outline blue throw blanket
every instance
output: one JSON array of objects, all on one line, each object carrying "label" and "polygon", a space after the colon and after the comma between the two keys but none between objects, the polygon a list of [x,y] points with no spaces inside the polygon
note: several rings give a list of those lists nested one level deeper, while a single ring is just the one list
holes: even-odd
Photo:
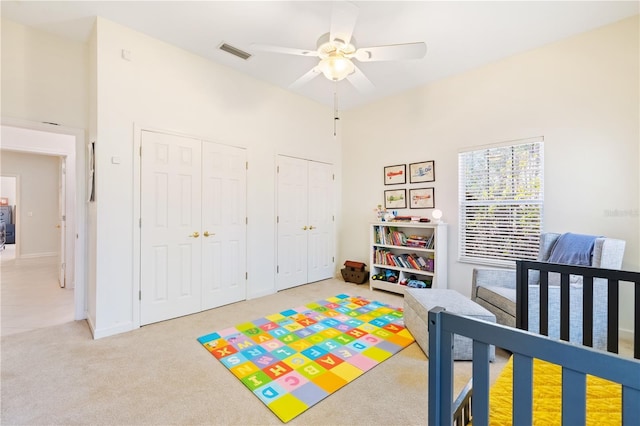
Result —
[{"label": "blue throw blanket", "polygon": [[549,257],[548,262],[565,264],[590,266],[593,249],[595,244],[596,236],[570,233],[565,233],[560,236],[553,247]]}]

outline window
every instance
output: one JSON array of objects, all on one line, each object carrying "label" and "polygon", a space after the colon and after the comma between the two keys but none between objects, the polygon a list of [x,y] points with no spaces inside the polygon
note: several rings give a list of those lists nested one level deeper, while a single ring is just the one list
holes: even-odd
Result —
[{"label": "window", "polygon": [[538,253],[543,213],[543,141],[541,137],[503,144],[459,153],[459,185],[460,223],[459,260],[477,263],[485,263],[503,265],[512,265],[515,259],[535,259]]}]

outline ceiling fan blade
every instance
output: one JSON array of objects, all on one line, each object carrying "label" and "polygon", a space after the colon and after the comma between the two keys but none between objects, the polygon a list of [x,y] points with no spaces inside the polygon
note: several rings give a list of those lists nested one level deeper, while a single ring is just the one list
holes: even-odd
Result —
[{"label": "ceiling fan blade", "polygon": [[322,74],[318,67],[316,66],[300,77],[289,86],[290,89],[296,89],[307,83],[319,75]]},{"label": "ceiling fan blade", "polygon": [[309,50],[293,48],[271,45],[254,43],[250,45],[253,49],[270,52],[277,53],[294,55],[307,56],[313,57],[318,56],[317,51],[313,50]]},{"label": "ceiling fan blade", "polygon": [[354,56],[357,60],[362,62],[381,61],[403,60],[410,59],[420,59],[425,56],[427,49],[426,43],[422,42],[418,42],[412,43],[361,48],[356,51]]},{"label": "ceiling fan blade", "polygon": [[359,8],[352,3],[345,1],[333,1],[332,14],[330,30],[330,41],[338,39],[346,45],[350,42],[359,12]]},{"label": "ceiling fan blade", "polygon": [[376,88],[373,84],[356,65],[354,72],[346,77],[349,82],[360,92],[364,94],[372,92]]}]

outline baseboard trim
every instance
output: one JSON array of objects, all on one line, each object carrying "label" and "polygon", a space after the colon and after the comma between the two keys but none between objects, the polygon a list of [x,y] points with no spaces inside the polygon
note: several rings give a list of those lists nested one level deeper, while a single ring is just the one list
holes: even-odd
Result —
[{"label": "baseboard trim", "polygon": [[619,329],[619,338],[626,340],[633,341],[634,335],[633,331],[632,330],[624,329]]},{"label": "baseboard trim", "polygon": [[264,291],[258,292],[250,294],[247,295],[246,300],[249,300],[258,298],[270,295],[277,293],[277,291],[270,290],[266,290]]},{"label": "baseboard trim", "polygon": [[132,322],[123,323],[112,327],[97,329],[90,323],[92,329],[93,335],[95,340],[102,338],[111,336],[126,332],[131,331],[137,328]]},{"label": "baseboard trim", "polygon": [[43,253],[20,254],[20,259],[28,259],[44,257],[55,257],[59,255],[57,252],[47,252]]}]

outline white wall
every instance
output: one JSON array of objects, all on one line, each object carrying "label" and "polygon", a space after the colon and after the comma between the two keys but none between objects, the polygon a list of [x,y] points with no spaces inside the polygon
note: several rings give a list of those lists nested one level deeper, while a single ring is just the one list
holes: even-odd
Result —
[{"label": "white wall", "polygon": [[[275,154],[284,154],[336,164],[340,168],[340,146],[333,136],[333,121],[330,109],[283,90],[245,76],[197,56],[104,19],[98,18],[94,44],[88,56],[95,59],[96,74],[95,93],[96,102],[95,123],[90,129],[90,135],[96,139],[96,204],[90,208],[89,235],[95,232],[95,240],[88,245],[95,244],[95,283],[90,284],[89,295],[95,292],[97,304],[90,316],[97,336],[108,335],[136,327],[137,282],[133,272],[134,258],[138,254],[133,252],[134,224],[133,169],[138,158],[134,153],[134,126],[171,131],[212,141],[246,148],[249,162],[248,179],[248,298],[256,297],[275,292]],[[122,59],[121,52],[124,48],[131,52],[132,61]],[[120,164],[113,164],[111,158],[120,157]]]},{"label": "white wall", "polygon": [[1,27],[1,49],[2,53],[1,70],[1,85],[2,89],[1,108],[3,117],[14,117],[37,122],[53,122],[70,127],[86,129],[88,116],[87,44],[70,41],[2,18]]},{"label": "white wall", "polygon": [[[457,263],[457,153],[459,148],[540,135],[546,136],[546,230],[598,233],[626,239],[628,243],[624,267],[637,270],[640,264],[638,110],[638,24],[635,18],[539,49],[342,114],[342,141],[333,139],[333,111],[102,19],[87,45],[64,40],[2,19],[2,115],[37,121],[50,121],[89,130],[89,138],[98,142],[98,202],[88,205],[87,232],[88,303],[89,319],[103,336],[134,327],[131,241],[133,233],[133,124],[175,131],[247,148],[249,156],[249,285],[251,298],[273,291],[275,263],[274,188],[275,154],[287,154],[336,164],[336,189],[343,192],[342,209],[338,205],[337,226],[340,244],[336,264],[348,259],[368,261],[366,224],[373,219],[373,208],[382,201],[382,169],[385,165],[436,160],[436,203],[450,224],[450,285],[468,295],[472,265]],[[120,58],[121,49],[131,50],[134,59],[129,63]],[[112,155],[121,157],[120,165],[111,164]],[[342,169],[341,156],[349,160]],[[111,207],[122,206],[114,215]]]},{"label": "white wall", "polygon": [[[640,128],[639,123],[639,20],[637,16],[608,26],[504,60],[343,114],[344,137],[343,158],[352,159],[343,170],[343,225],[339,233],[350,237],[340,239],[340,257],[368,262],[368,239],[366,224],[374,219],[373,208],[383,202],[382,170],[384,166],[430,160],[435,160],[435,202],[449,224],[449,287],[469,295],[473,265],[458,262],[457,153],[461,148],[544,135],[545,143],[545,202],[544,229],[548,231],[587,233],[625,239],[627,244],[623,268],[640,270],[639,157]],[[622,296],[626,311],[621,320],[621,328],[632,329],[629,297]],[[431,210],[406,210],[429,215]]]},{"label": "white wall", "polygon": [[18,256],[25,257],[51,256],[59,253],[60,230],[56,228],[58,222],[58,182],[59,158],[55,156],[28,154],[2,150],[1,161],[2,173],[17,176],[19,180],[20,204],[16,210],[16,221],[20,223],[16,235],[19,251]]},{"label": "white wall", "polygon": [[0,193],[0,197],[7,198],[9,206],[15,206],[17,201],[16,197],[17,185],[17,181],[16,177],[11,176],[13,177],[1,176]]}]

